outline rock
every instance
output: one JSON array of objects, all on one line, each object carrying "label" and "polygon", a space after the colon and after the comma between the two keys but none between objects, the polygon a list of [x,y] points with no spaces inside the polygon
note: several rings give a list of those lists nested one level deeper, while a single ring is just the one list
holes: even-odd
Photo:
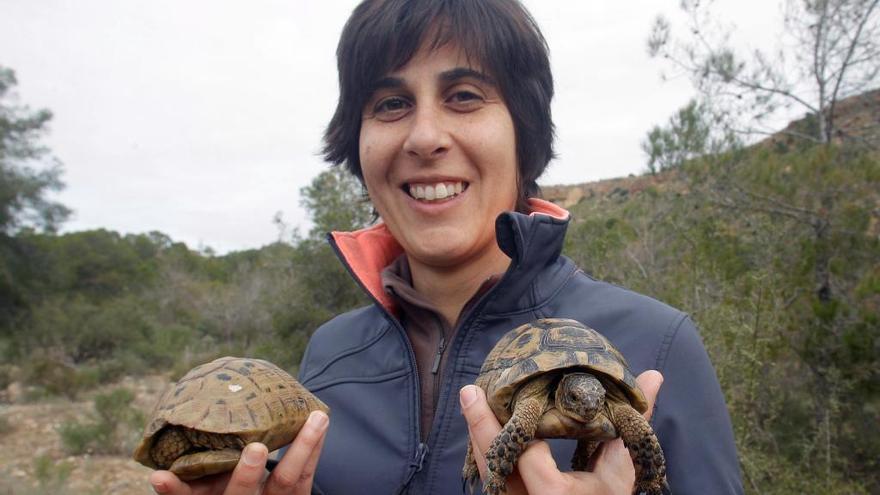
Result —
[{"label": "rock", "polygon": [[24,388],[20,382],[12,382],[6,387],[5,392],[5,398],[7,402],[12,403],[18,403],[22,401],[24,397],[25,392]]}]

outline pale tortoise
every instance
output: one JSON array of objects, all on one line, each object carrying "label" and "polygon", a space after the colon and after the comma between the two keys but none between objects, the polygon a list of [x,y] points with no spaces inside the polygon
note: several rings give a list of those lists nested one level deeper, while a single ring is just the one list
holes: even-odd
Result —
[{"label": "pale tortoise", "polygon": [[272,451],[290,443],[301,428],[312,411],[319,410],[329,414],[329,408],[306,389],[285,371],[264,360],[249,358],[223,357],[192,369],[162,395],[149,418],[141,441],[134,453],[134,460],[154,469],[168,469],[185,481],[234,469],[245,445],[252,442],[262,442]]}]

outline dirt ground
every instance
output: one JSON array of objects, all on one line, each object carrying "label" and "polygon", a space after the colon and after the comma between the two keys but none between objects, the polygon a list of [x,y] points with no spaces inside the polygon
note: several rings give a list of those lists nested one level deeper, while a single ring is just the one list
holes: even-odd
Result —
[{"label": "dirt ground", "polygon": [[0,495],[53,495],[142,495],[155,494],[146,481],[150,470],[121,454],[116,456],[87,454],[72,456],[64,451],[58,429],[67,420],[88,420],[93,410],[92,398],[98,393],[123,386],[136,394],[134,405],[147,414],[169,381],[162,377],[154,376],[136,379],[128,378],[110,387],[85,394],[76,402],[59,398],[45,399],[32,402],[26,401],[7,390],[0,401]]}]

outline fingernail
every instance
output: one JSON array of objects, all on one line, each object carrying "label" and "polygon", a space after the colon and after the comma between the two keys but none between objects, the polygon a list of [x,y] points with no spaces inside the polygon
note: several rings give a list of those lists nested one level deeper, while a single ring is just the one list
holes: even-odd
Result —
[{"label": "fingernail", "polygon": [[168,489],[168,486],[163,482],[157,482],[152,484],[154,489],[156,493],[160,494],[167,493]]},{"label": "fingernail", "polygon": [[327,415],[321,411],[316,410],[311,412],[308,419],[308,422],[311,427],[319,431],[324,429],[328,423],[329,419]]},{"label": "fingernail", "polygon": [[264,463],[268,453],[266,448],[261,444],[254,443],[247,445],[243,453],[243,459],[245,464],[251,466],[256,466],[261,465]]},{"label": "fingernail", "polygon": [[460,392],[460,402],[463,410],[471,406],[477,398],[476,386],[472,385],[469,385],[462,388]]}]

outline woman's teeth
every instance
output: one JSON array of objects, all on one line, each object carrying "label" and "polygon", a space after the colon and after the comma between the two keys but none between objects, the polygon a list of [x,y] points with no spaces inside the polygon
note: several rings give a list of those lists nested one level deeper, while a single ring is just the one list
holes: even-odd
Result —
[{"label": "woman's teeth", "polygon": [[409,185],[409,194],[416,199],[426,201],[442,200],[460,194],[464,188],[463,182],[455,182],[453,183],[423,184]]}]

